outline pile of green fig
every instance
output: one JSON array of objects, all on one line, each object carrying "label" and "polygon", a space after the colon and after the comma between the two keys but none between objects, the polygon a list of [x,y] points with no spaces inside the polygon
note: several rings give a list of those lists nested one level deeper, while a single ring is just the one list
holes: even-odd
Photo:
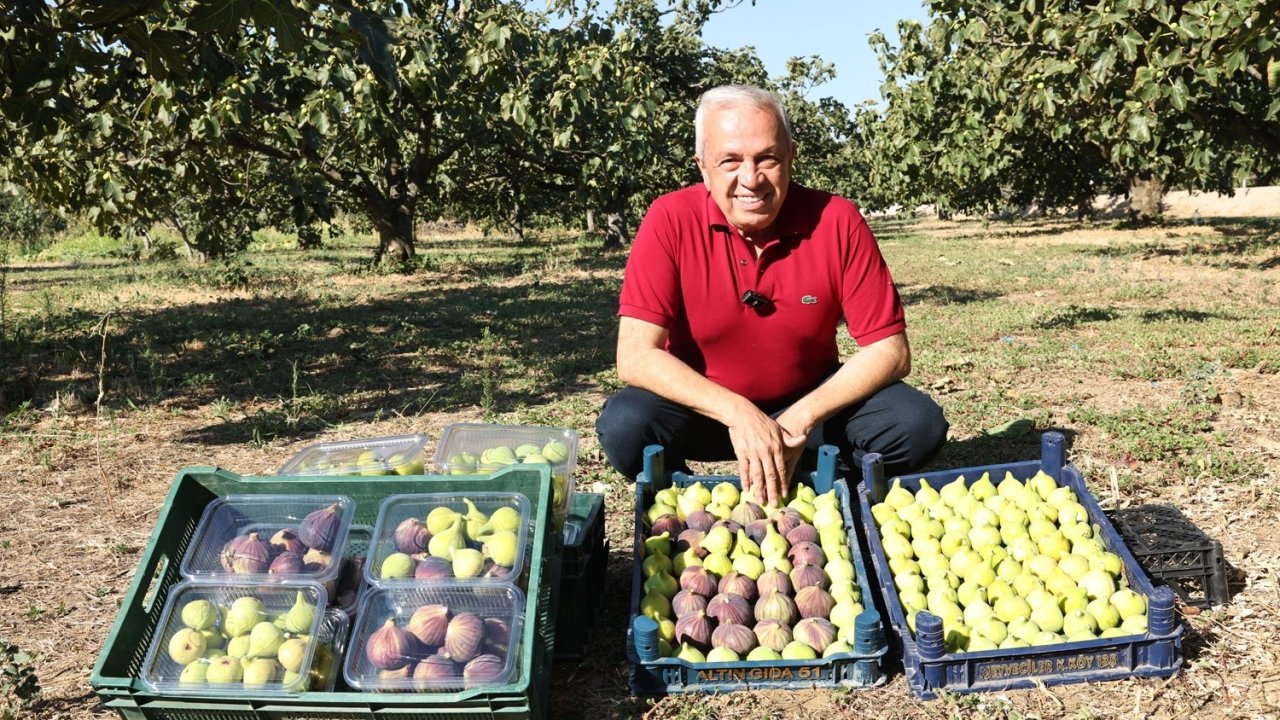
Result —
[{"label": "pile of green fig", "polygon": [[535,464],[539,463],[550,464],[553,468],[553,486],[552,507],[559,509],[566,508],[568,499],[568,478],[565,472],[570,459],[570,448],[561,440],[553,439],[540,446],[534,443],[523,443],[512,446],[503,444],[489,446],[478,454],[466,451],[455,453],[447,458],[447,472],[453,475],[490,474],[517,463]]},{"label": "pile of green fig", "polygon": [[374,449],[354,450],[327,454],[310,463],[303,461],[292,471],[299,475],[374,476],[399,475],[403,476],[424,474],[425,469],[420,452],[410,453],[396,451],[383,456]]},{"label": "pile of green fig", "polygon": [[871,508],[909,629],[915,632],[917,614],[926,610],[942,619],[946,652],[1016,648],[1142,634],[1147,631],[1146,598],[1128,587],[1121,558],[1106,547],[1073,490],[1041,471],[1024,483],[1008,472],[997,486],[986,472],[969,486],[963,475],[935,490],[924,478],[914,495],[896,479],[884,500]]},{"label": "pile of green fig", "polygon": [[240,533],[226,542],[218,554],[221,567],[226,573],[251,575],[266,574],[292,575],[303,574],[322,574],[332,564],[334,547],[343,527],[343,509],[338,502],[308,513],[295,527],[282,528],[271,534],[256,530]]},{"label": "pile of green fig", "polygon": [[669,488],[657,491],[645,515],[645,536],[640,547],[643,589],[638,611],[659,623],[659,654],[695,663],[747,660],[805,660],[851,653],[856,618],[864,609],[840,503],[835,489],[819,495],[809,486],[795,485],[785,507],[772,507],[740,492],[735,484],[723,481],[708,488],[700,481],[681,489]]},{"label": "pile of green fig", "polygon": [[465,511],[456,510],[446,505],[437,505],[423,516],[411,516],[399,522],[391,533],[389,552],[380,561],[373,579],[386,581],[471,579],[476,578],[507,578],[521,558],[525,530],[521,511],[511,505],[501,505],[488,513],[482,512],[470,498],[461,498]]},{"label": "pile of green fig", "polygon": [[365,660],[377,679],[370,678],[370,685],[382,690],[425,691],[493,685],[508,668],[508,656],[512,649],[512,629],[507,615],[451,609],[447,603],[430,603],[419,606],[405,617],[393,615],[367,635],[364,646]]},{"label": "pile of green fig", "polygon": [[310,678],[308,672],[314,667],[317,672],[332,672],[332,663],[320,656],[327,648],[319,643],[312,649],[318,609],[306,591],[298,590],[293,605],[286,610],[270,612],[262,596],[251,594],[241,595],[221,605],[208,598],[191,599],[181,604],[178,617],[182,625],[169,638],[165,648],[166,657],[182,667],[177,679],[181,685],[202,684],[224,686],[235,684],[255,687],[278,686],[287,691],[302,690],[313,682],[323,685],[325,677]]}]

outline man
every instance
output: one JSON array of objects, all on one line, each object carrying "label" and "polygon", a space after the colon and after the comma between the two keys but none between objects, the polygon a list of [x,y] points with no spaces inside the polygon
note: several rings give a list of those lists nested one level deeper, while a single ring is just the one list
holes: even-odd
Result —
[{"label": "man", "polygon": [[[791,183],[791,172],[796,150],[784,110],[774,95],[755,87],[730,85],[705,92],[695,116],[696,162],[704,182],[657,198],[639,227],[625,273],[620,302],[616,370],[628,386],[609,398],[595,426],[605,454],[616,470],[633,480],[642,470],[645,445],[664,445],[669,468],[683,468],[686,460],[736,460],[743,485],[771,503],[781,499],[806,445],[836,444],[852,469],[866,452],[882,453],[888,473],[904,473],[931,460],[946,439],[947,423],[931,398],[900,381],[911,371],[903,308],[877,244],[857,208],[847,200]],[[838,354],[836,332],[842,318],[860,349],[841,364]]]}]

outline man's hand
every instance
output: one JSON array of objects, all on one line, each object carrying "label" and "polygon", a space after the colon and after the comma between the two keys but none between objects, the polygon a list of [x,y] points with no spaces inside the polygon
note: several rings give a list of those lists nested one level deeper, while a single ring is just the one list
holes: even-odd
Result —
[{"label": "man's hand", "polygon": [[744,491],[753,491],[758,498],[771,505],[780,505],[788,491],[790,476],[799,460],[808,438],[794,435],[752,405],[739,412],[728,426],[730,438],[738,461],[738,472]]}]

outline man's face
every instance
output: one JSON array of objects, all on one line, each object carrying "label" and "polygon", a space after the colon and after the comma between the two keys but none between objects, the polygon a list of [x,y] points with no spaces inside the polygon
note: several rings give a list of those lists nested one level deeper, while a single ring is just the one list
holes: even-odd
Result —
[{"label": "man's face", "polygon": [[702,155],[695,158],[710,194],[729,222],[750,240],[767,240],[772,238],[775,222],[788,189],[794,155],[794,145],[788,142],[779,119],[769,111],[748,106],[712,106],[704,114]]}]

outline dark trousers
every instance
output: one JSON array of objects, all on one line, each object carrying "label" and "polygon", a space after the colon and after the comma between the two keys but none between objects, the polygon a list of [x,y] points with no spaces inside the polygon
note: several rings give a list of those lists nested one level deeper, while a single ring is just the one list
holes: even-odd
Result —
[{"label": "dark trousers", "polygon": [[[837,446],[853,477],[860,477],[861,459],[867,453],[881,453],[887,477],[910,472],[929,462],[941,450],[949,427],[938,404],[926,394],[902,382],[892,383],[864,401],[845,409],[814,430],[809,439],[807,453],[826,443]],[[727,461],[735,458],[727,427],[690,409],[642,389],[628,386],[608,398],[596,423],[598,439],[609,462],[620,473],[633,481],[643,470],[643,448],[654,443],[663,446],[667,470],[687,470],[686,461]],[[770,413],[776,417],[782,410]]]}]

